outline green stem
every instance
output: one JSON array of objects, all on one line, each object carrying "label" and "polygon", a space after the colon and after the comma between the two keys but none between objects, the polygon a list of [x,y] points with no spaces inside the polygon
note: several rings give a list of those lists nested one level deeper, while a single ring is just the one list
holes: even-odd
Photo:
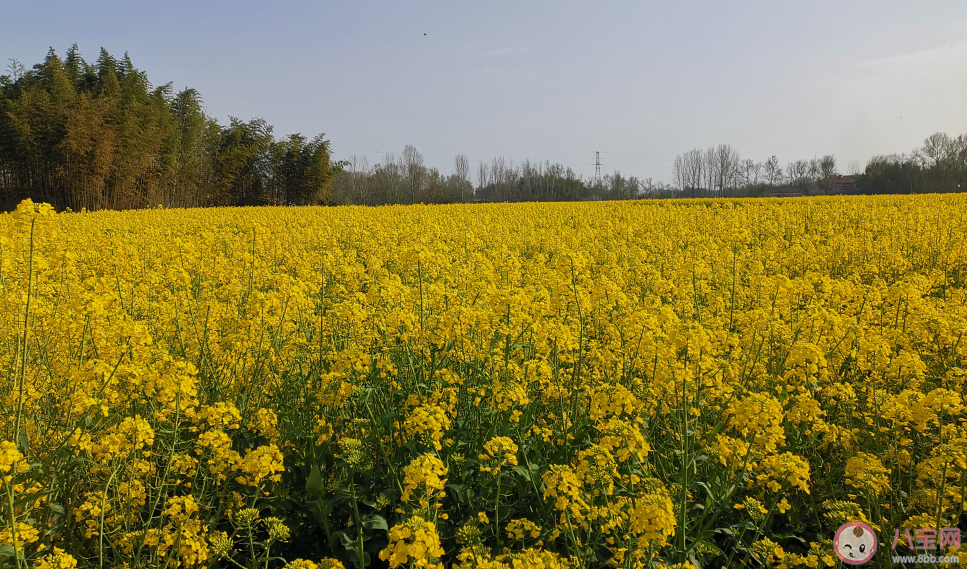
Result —
[{"label": "green stem", "polygon": [[250,553],[251,565],[252,563],[253,567],[256,562],[256,558],[254,546],[254,520],[247,526],[247,531]]},{"label": "green stem", "polygon": [[107,482],[102,495],[98,537],[99,541],[98,549],[99,551],[99,567],[103,568],[104,564],[104,547],[103,543],[104,531],[104,523],[105,509],[107,498],[107,494],[114,478],[120,470],[120,467],[116,467],[113,471]]},{"label": "green stem", "polygon": [[945,461],[944,464],[943,473],[941,479],[941,483],[940,490],[938,494],[938,500],[936,516],[936,526],[939,532],[941,526],[940,522],[943,512],[944,495],[946,483],[946,474],[949,463]]},{"label": "green stem", "polygon": [[497,480],[497,484],[494,508],[495,521],[494,522],[494,528],[497,540],[498,548],[502,546],[503,542],[501,538],[499,519],[499,512],[500,496],[502,477],[502,472],[498,468]]},{"label": "green stem", "polygon": [[16,560],[17,567],[20,568],[20,556],[18,552],[16,526],[16,519],[13,492],[13,484],[16,471],[16,463],[13,467],[14,471],[11,475],[11,484],[5,484],[5,486],[8,502],[10,524],[11,538],[14,550],[14,556]]},{"label": "green stem", "polygon": [[20,442],[20,433],[23,407],[24,403],[24,391],[28,351],[27,347],[29,328],[29,320],[32,296],[34,243],[34,237],[35,219],[31,221],[30,248],[28,267],[28,283],[24,322],[24,327],[22,337],[21,371],[18,389],[18,404],[15,422],[15,443],[19,448]]},{"label": "green stem", "polygon": [[[21,369],[18,390],[18,399],[14,435],[14,444],[19,448],[21,444],[21,422],[24,403],[25,382],[27,361],[27,345],[29,329],[29,319],[32,295],[34,242],[34,233],[36,217],[31,222],[29,258],[28,267],[28,283],[22,340]],[[14,552],[15,563],[18,569],[21,565],[21,557],[18,551],[16,520],[12,483],[7,489],[11,536]],[[14,464],[11,476],[11,483],[16,474],[17,464]]]},{"label": "green stem", "polygon": [[361,569],[365,568],[363,545],[363,528],[358,508],[356,492],[354,480],[354,470],[350,469],[350,477],[351,499],[355,521],[357,528],[356,553],[358,562],[358,567]]}]

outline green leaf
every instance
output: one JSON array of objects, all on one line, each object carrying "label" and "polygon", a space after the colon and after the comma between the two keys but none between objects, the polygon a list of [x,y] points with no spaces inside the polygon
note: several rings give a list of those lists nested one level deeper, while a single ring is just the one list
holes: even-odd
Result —
[{"label": "green leaf", "polygon": [[704,546],[704,548],[716,555],[723,555],[724,553],[721,548],[720,548],[713,542],[704,539],[702,540],[696,540],[690,545],[689,550],[693,550],[700,544]]},{"label": "green leaf", "polygon": [[30,448],[28,439],[27,434],[25,430],[21,430],[19,433],[18,443],[19,441],[18,448],[26,454]]},{"label": "green leaf", "polygon": [[306,490],[307,494],[313,497],[320,498],[325,494],[325,488],[318,465],[314,464],[311,469],[311,471],[306,483]]},{"label": "green leaf", "polygon": [[522,479],[526,481],[530,481],[530,471],[523,466],[518,465],[512,467],[512,470],[519,475]]},{"label": "green leaf", "polygon": [[447,484],[447,486],[453,493],[456,497],[459,502],[463,502],[467,500],[467,496],[463,485],[459,484]]},{"label": "green leaf", "polygon": [[388,526],[386,520],[382,516],[376,515],[372,515],[363,520],[362,526],[367,529],[381,530],[388,531]]},{"label": "green leaf", "polygon": [[45,496],[51,494],[54,490],[44,490],[46,491],[39,492],[35,494],[30,494],[20,498],[14,501],[14,507],[20,506],[31,503],[37,501],[40,497]]},{"label": "green leaf", "polygon": [[713,428],[705,437],[706,442],[710,441],[723,429],[725,425],[723,422],[719,422]]},{"label": "green leaf", "polygon": [[333,503],[324,499],[320,498],[308,503],[311,512],[314,517],[321,525],[325,520],[333,508]]},{"label": "green leaf", "polygon": [[380,424],[391,424],[398,418],[398,414],[395,410],[385,414],[380,418]]},{"label": "green leaf", "polygon": [[364,551],[363,554],[363,560],[362,564],[359,563],[357,554],[354,548],[349,554],[350,560],[356,568],[363,569],[371,564],[371,557],[369,553]]}]

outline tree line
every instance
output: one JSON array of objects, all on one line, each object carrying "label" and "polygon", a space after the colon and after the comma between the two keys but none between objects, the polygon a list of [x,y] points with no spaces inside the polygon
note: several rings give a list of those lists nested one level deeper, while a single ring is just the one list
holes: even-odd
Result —
[{"label": "tree line", "polygon": [[738,150],[727,144],[691,150],[675,157],[672,184],[623,175],[618,171],[599,177],[583,177],[561,164],[524,161],[517,164],[502,157],[478,163],[476,174],[477,187],[472,184],[468,157],[456,155],[452,174],[448,176],[426,166],[422,156],[413,146],[406,146],[399,158],[387,153],[382,162],[372,166],[363,158],[353,156],[336,175],[332,195],[333,203],[367,205],[429,203],[564,201],[765,196],[778,187],[790,187],[804,194],[832,192],[835,178],[848,175],[856,182],[855,193],[937,193],[967,190],[967,134],[954,138],[940,132],[927,138],[923,146],[907,154],[874,156],[863,169],[858,162],[849,163],[843,173],[834,155],[792,161],[782,165],[775,155],[763,161],[742,158]]},{"label": "tree line", "polygon": [[647,197],[671,197],[677,193],[675,188],[660,182],[656,183],[650,178],[625,177],[618,170],[599,179],[582,177],[566,166],[549,162],[514,162],[498,156],[489,162],[478,162],[476,170],[476,188],[471,180],[470,162],[466,155],[456,155],[452,175],[443,175],[435,168],[427,167],[422,156],[415,147],[407,145],[399,157],[388,153],[380,163],[371,166],[365,157],[351,157],[336,176],[332,193],[333,203],[370,205],[428,203],[445,203],[606,200],[640,199]]},{"label": "tree line", "polygon": [[675,193],[681,197],[743,197],[764,195],[772,188],[788,185],[805,193],[811,190],[821,193],[831,191],[832,179],[845,175],[850,176],[856,181],[856,192],[867,194],[894,193],[941,193],[967,190],[967,134],[955,138],[943,133],[936,133],[927,138],[922,146],[908,154],[896,154],[873,156],[862,171],[856,162],[850,163],[845,173],[838,170],[834,155],[789,162],[783,167],[775,155],[762,162],[742,158],[737,150],[727,144],[701,149],[694,149],[676,156],[673,169]]},{"label": "tree line", "polygon": [[967,190],[967,135],[952,137],[944,133],[936,133],[925,139],[922,147],[915,149],[908,154],[894,154],[875,156],[866,165],[864,184],[870,193],[947,193]]},{"label": "tree line", "polygon": [[332,191],[332,200],[334,204],[377,205],[429,203],[461,203],[472,201],[473,189],[469,175],[469,161],[465,155],[456,155],[453,174],[442,175],[438,169],[426,166],[422,155],[411,145],[406,145],[398,158],[390,152],[385,154],[382,162],[371,166],[365,157],[354,156],[341,163],[340,171],[336,174]]},{"label": "tree line", "polygon": [[[703,149],[697,148],[676,156],[673,168],[674,185],[685,197],[705,197],[710,196],[743,197],[763,195],[768,188],[784,185],[792,186],[805,191],[813,186],[828,190],[830,178],[838,176],[835,157],[828,155],[810,160],[798,160],[787,164],[784,169],[775,155],[761,162],[749,159],[742,159],[739,151],[727,144],[723,144]],[[858,164],[852,164],[850,174],[858,174]]]},{"label": "tree line", "polygon": [[332,183],[340,165],[332,161],[330,144],[321,134],[310,139],[297,133],[276,140],[272,126],[257,117],[246,122],[233,117],[226,126],[204,113],[202,96],[191,87],[175,93],[170,83],[155,87],[132,63],[127,54],[119,60],[103,49],[93,65],[84,60],[75,44],[62,60],[51,48],[43,62],[30,69],[15,61],[10,67],[11,74],[0,76],[0,206],[8,210],[25,198],[51,203],[58,209],[125,209],[161,206],[170,207],[216,206],[265,203],[306,204],[330,203]]},{"label": "tree line", "polygon": [[[0,76],[0,208],[8,210],[25,198],[51,203],[58,209],[114,209],[273,204],[385,204],[603,200],[656,198],[761,196],[778,186],[792,186],[804,192],[824,193],[840,173],[833,155],[781,164],[775,155],[762,162],[744,158],[729,144],[694,149],[675,157],[672,185],[620,174],[620,170],[603,176],[582,177],[565,165],[530,161],[515,163],[500,157],[476,165],[476,186],[471,180],[470,162],[466,155],[456,155],[451,175],[425,165],[423,156],[411,145],[397,157],[390,154],[374,166],[359,157],[333,162],[330,143],[321,134],[311,138],[296,134],[276,139],[272,126],[258,117],[245,122],[233,117],[223,126],[204,112],[202,96],[191,87],[175,93],[170,83],[155,87],[126,55],[118,60],[103,49],[93,65],[84,60],[75,44],[62,60],[51,48],[43,62],[30,69],[14,61],[9,75]],[[860,193],[952,192],[967,188],[967,134],[955,138],[937,132],[911,153],[875,156],[862,171],[858,163],[849,164],[846,174],[856,177]]]}]

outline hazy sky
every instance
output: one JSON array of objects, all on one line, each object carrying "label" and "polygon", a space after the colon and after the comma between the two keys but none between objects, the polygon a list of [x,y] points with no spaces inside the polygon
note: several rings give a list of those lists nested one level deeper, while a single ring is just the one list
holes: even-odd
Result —
[{"label": "hazy sky", "polygon": [[73,42],[91,62],[102,47],[118,57],[126,51],[153,82],[195,87],[203,94],[208,112],[219,119],[262,117],[275,126],[275,134],[326,132],[338,159],[364,154],[372,164],[412,143],[426,158],[426,163],[450,174],[455,153],[468,154],[475,172],[477,159],[549,160],[573,167],[579,174],[593,175],[595,151],[601,151],[603,170],[670,181],[674,156],[691,148],[729,142],[746,158],[762,160],[775,153],[782,162],[834,153],[841,168],[879,153],[908,152],[931,133],[967,134],[967,1],[808,1],[716,2],[415,1],[351,2],[299,1],[33,2],[5,0],[1,9],[0,58],[36,64],[52,46],[62,55]]}]

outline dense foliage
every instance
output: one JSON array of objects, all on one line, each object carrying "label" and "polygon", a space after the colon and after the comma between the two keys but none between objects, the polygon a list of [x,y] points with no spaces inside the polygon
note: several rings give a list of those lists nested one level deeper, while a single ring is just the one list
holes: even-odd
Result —
[{"label": "dense foliage", "polygon": [[518,164],[498,157],[488,164],[479,164],[476,173],[479,187],[474,188],[470,181],[469,161],[465,155],[456,156],[453,175],[445,176],[435,169],[425,166],[421,155],[413,146],[407,146],[399,157],[387,153],[382,162],[371,167],[365,158],[351,157],[337,175],[333,190],[333,202],[341,204],[371,205],[433,203],[440,204],[477,202],[527,202],[616,200],[681,196],[674,188],[661,183],[656,184],[650,179],[641,180],[633,176],[625,177],[619,171],[603,176],[600,180],[582,178],[570,168],[557,164],[525,161]]},{"label": "dense foliage", "polygon": [[331,161],[329,143],[320,135],[310,140],[298,134],[275,140],[271,126],[259,119],[244,122],[234,118],[224,127],[204,113],[200,93],[189,88],[175,94],[170,84],[154,87],[143,72],[136,69],[128,57],[118,60],[103,50],[94,65],[86,62],[74,45],[63,60],[51,50],[44,61],[29,71],[15,63],[12,76],[0,76],[0,208],[10,210],[24,198],[51,203],[57,209],[125,209],[161,206],[180,207],[268,202],[302,204],[327,203],[336,167]]},{"label": "dense foliage", "polygon": [[[673,173],[677,197],[738,197],[761,196],[778,186],[797,188],[804,193],[821,194],[831,192],[836,178],[841,176],[834,155],[827,155],[809,160],[794,160],[783,167],[775,155],[762,162],[742,158],[738,150],[726,144],[715,147],[693,149],[676,157]],[[952,137],[944,133],[936,133],[926,138],[922,147],[914,150],[909,154],[896,154],[875,156],[869,160],[864,171],[856,161],[848,166],[848,175],[858,184],[850,193],[877,194],[943,193],[967,191],[967,135]]]},{"label": "dense foliage", "polygon": [[897,154],[877,156],[871,159],[865,170],[864,189],[869,193],[896,193],[953,192],[967,191],[967,135],[952,137],[942,133],[936,133],[925,140],[923,146],[907,154]]},{"label": "dense foliage", "polygon": [[858,163],[847,164],[851,186],[847,191],[837,186],[844,183],[834,155],[828,155],[809,160],[794,160],[783,167],[775,155],[761,161],[742,158],[738,150],[726,144],[689,151],[676,157],[672,171],[673,185],[614,172],[599,177],[582,177],[563,164],[524,161],[517,164],[499,157],[488,163],[479,163],[476,170],[477,188],[471,186],[469,162],[465,155],[457,155],[452,175],[444,176],[436,169],[425,166],[422,155],[412,146],[407,146],[400,156],[384,155],[383,161],[371,166],[365,158],[351,157],[337,175],[332,193],[333,203],[367,205],[432,203],[586,201],[713,197],[764,197],[779,188],[794,189],[803,194],[818,195],[844,192],[854,194],[947,193],[967,190],[967,134],[955,138],[938,132],[927,138],[922,147],[909,154],[874,156],[863,171]]},{"label": "dense foliage", "polygon": [[890,541],[907,529],[958,527],[964,510],[967,473],[967,341],[967,195],[732,201],[726,200],[513,205],[159,210],[54,214],[48,206],[23,202],[15,215],[0,215],[0,565],[22,567],[365,567],[810,567],[835,565],[832,534],[845,520],[866,521],[881,537],[876,566],[890,566]]}]

